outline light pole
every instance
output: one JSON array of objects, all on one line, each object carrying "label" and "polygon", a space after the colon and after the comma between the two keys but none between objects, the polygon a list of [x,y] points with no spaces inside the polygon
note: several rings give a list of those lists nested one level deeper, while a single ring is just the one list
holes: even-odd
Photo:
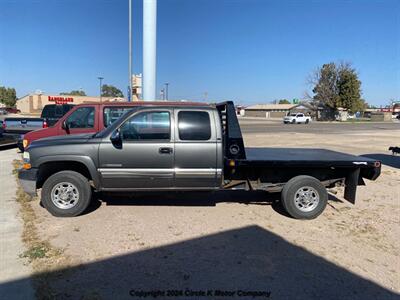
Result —
[{"label": "light pole", "polygon": [[128,75],[129,73],[129,90],[128,101],[131,101],[132,95],[132,0],[129,0],[129,28],[128,32],[129,36],[129,67],[128,65],[129,70]]},{"label": "light pole", "polygon": [[156,31],[157,23],[157,0],[143,0],[143,100],[156,100],[156,43],[157,29]]},{"label": "light pole", "polygon": [[101,77],[98,77],[100,84],[100,102],[102,102],[102,80],[105,78]]},{"label": "light pole", "polygon": [[168,89],[169,83],[165,83],[165,100],[168,100]]}]

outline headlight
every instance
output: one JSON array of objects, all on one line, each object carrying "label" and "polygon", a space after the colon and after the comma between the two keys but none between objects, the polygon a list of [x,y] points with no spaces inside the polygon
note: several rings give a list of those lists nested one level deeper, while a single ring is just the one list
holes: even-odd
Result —
[{"label": "headlight", "polygon": [[29,141],[25,139],[23,139],[23,147],[26,148],[27,148],[27,147],[29,143]]}]

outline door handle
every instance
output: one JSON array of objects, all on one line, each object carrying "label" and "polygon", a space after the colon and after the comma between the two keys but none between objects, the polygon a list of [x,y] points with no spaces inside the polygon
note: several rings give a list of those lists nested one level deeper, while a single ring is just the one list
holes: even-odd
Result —
[{"label": "door handle", "polygon": [[159,148],[159,153],[162,154],[169,154],[173,153],[173,149],[169,147],[161,147],[163,148]]}]

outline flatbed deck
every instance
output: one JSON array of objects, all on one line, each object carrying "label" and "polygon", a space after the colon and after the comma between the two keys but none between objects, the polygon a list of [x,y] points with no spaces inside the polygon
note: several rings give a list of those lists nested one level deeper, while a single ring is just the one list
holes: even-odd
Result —
[{"label": "flatbed deck", "polygon": [[304,166],[337,167],[345,167],[356,166],[361,168],[375,165],[375,160],[368,158],[334,151],[323,149],[293,148],[249,148],[245,147],[246,159],[237,161],[247,164],[254,164],[266,166],[284,166],[286,165],[291,167],[296,166]]}]

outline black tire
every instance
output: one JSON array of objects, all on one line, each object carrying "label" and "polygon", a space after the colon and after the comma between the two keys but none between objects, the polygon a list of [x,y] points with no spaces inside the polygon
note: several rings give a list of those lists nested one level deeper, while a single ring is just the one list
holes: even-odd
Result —
[{"label": "black tire", "polygon": [[308,124],[309,122],[308,118],[307,120],[306,118],[305,124]]},{"label": "black tire", "polygon": [[[302,176],[297,176],[289,180],[285,185],[282,191],[281,196],[281,201],[283,206],[288,214],[294,218],[299,219],[313,219],[320,215],[324,210],[327,204],[328,194],[326,189],[319,180],[311,176],[301,175]],[[300,201],[301,197],[300,193],[296,193],[301,189],[305,189],[302,191],[308,193],[312,199],[311,203],[317,203],[308,207],[306,206],[310,204],[305,205]],[[314,200],[318,196],[318,201]]]},{"label": "black tire", "polygon": [[[50,176],[45,182],[42,187],[41,196],[41,200],[44,206],[53,216],[60,217],[72,217],[77,216],[84,212],[90,203],[92,194],[91,187],[87,178],[81,174],[77,172],[71,171],[61,171]],[[52,200],[52,195],[53,189],[57,189],[56,186],[62,183],[68,183],[75,188],[73,188],[73,192],[76,196],[78,192],[77,200],[71,200],[73,206],[69,208],[61,208],[56,205]]]},{"label": "black tire", "polygon": [[296,120],[292,120],[292,124],[296,124]]}]

